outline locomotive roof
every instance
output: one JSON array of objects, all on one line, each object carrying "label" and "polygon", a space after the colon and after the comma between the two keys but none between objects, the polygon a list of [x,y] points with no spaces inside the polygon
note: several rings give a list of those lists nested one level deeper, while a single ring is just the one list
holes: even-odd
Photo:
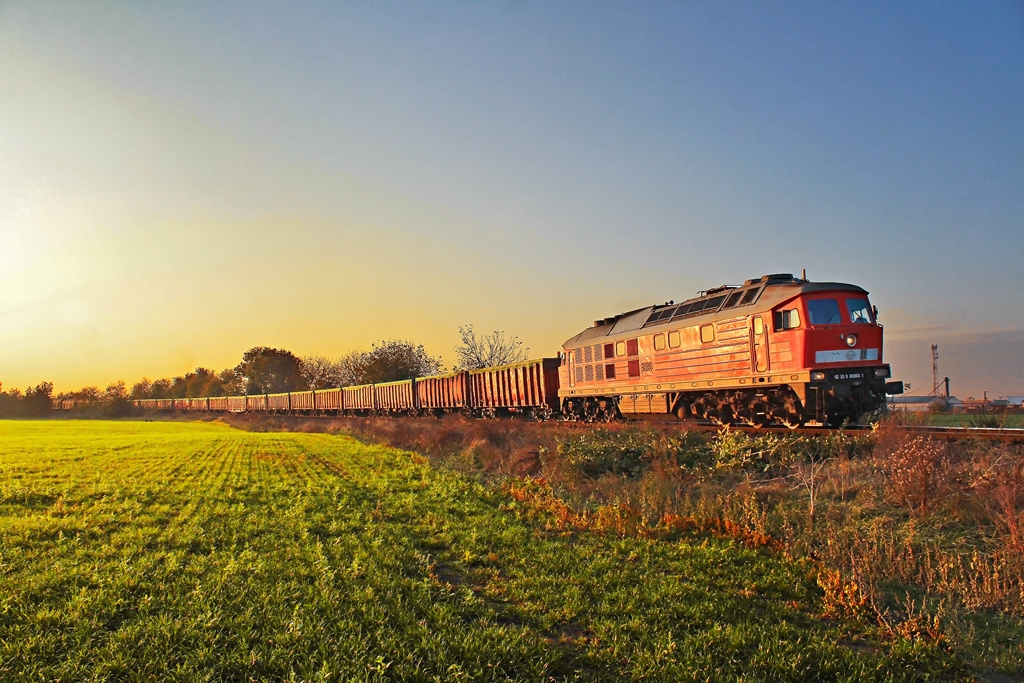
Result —
[{"label": "locomotive roof", "polygon": [[566,341],[562,346],[567,349],[597,338],[617,336],[652,326],[666,324],[683,319],[712,319],[721,311],[738,308],[737,314],[766,310],[798,294],[822,291],[848,291],[867,295],[867,291],[856,285],[832,282],[812,282],[786,274],[773,274],[745,281],[742,286],[725,285],[701,292],[698,296],[679,303],[669,302],[665,304],[648,306],[594,322],[593,326]]}]

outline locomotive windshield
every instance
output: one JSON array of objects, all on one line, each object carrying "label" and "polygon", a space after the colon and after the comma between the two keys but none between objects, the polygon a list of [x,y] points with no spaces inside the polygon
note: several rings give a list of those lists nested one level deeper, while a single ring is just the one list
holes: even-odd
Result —
[{"label": "locomotive windshield", "polygon": [[872,321],[870,308],[867,300],[863,299],[847,299],[846,303],[852,323],[865,323],[870,324]]},{"label": "locomotive windshield", "polygon": [[807,305],[810,323],[813,325],[837,324],[842,322],[839,306],[836,299],[819,299],[807,301]]}]

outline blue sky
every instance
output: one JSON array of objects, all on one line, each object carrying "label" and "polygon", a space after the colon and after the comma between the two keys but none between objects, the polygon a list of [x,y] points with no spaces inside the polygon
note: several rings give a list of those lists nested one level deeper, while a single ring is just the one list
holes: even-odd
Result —
[{"label": "blue sky", "polygon": [[62,388],[184,373],[196,365],[226,368],[253,344],[284,346],[300,354],[337,355],[387,337],[413,338],[449,360],[459,323],[520,335],[535,356],[548,355],[595,318],[771,272],[807,272],[812,279],[854,282],[869,290],[887,328],[886,358],[914,388],[930,388],[930,343],[940,344],[940,369],[959,396],[1024,392],[1024,109],[1024,3],[955,3],[532,3],[52,3],[36,1],[0,4],[0,380],[9,388],[52,378]]}]

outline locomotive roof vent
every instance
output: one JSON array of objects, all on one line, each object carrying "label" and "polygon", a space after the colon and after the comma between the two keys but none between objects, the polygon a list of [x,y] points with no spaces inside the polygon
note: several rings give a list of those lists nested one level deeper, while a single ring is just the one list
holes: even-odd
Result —
[{"label": "locomotive roof vent", "polygon": [[759,278],[751,279],[745,281],[744,286],[748,286],[756,283],[763,282],[771,284],[771,283],[790,282],[795,282],[796,280],[791,272],[790,274],[772,274],[764,275]]}]

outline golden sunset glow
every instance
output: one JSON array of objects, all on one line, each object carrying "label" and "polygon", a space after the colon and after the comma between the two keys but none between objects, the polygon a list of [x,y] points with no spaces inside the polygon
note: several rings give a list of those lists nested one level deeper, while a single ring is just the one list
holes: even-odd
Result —
[{"label": "golden sunset glow", "polygon": [[[556,355],[564,341],[595,319],[768,273],[808,271],[810,279],[852,282],[868,289],[887,329],[886,358],[897,376],[923,385],[930,381],[929,343],[942,344],[945,367],[963,394],[1024,392],[1024,298],[990,293],[1022,291],[1024,94],[1021,37],[995,16],[968,21],[954,10],[941,17],[964,49],[957,54],[923,36],[913,45],[877,44],[873,26],[849,24],[842,8],[817,7],[815,19],[790,14],[780,23],[709,5],[648,8],[625,20],[622,6],[588,7],[308,6],[301,13],[282,6],[13,2],[0,5],[0,377],[5,389],[52,380],[58,391],[234,366],[256,344],[334,357],[390,337],[413,340],[450,363],[460,323],[519,336],[535,357]],[[847,27],[835,46],[813,22]],[[885,19],[895,26],[914,23],[913,12],[895,11]],[[1011,367],[985,362],[983,357],[1012,360]]]}]

